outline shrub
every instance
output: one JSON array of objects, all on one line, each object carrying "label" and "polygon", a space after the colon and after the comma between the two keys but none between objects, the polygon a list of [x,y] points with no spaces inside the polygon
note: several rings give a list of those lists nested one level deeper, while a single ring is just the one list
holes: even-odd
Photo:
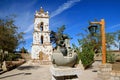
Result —
[{"label": "shrub", "polygon": [[110,63],[114,63],[116,60],[117,55],[113,54],[115,53],[107,52],[107,62]]},{"label": "shrub", "polygon": [[82,47],[82,51],[79,56],[80,56],[80,58],[84,67],[86,68],[90,66],[91,66],[94,61],[94,52],[91,45],[90,44],[86,44]]},{"label": "shrub", "polygon": [[8,53],[10,54],[6,55],[5,60],[8,61],[15,61],[21,58],[22,58],[20,54]]},{"label": "shrub", "polygon": [[91,66],[94,61],[94,53],[93,48],[91,44],[84,44],[82,47],[82,51],[80,51],[80,48],[74,45],[73,46],[74,49],[78,55],[78,63],[79,61],[80,59],[83,65],[85,69],[86,68],[90,66]]}]

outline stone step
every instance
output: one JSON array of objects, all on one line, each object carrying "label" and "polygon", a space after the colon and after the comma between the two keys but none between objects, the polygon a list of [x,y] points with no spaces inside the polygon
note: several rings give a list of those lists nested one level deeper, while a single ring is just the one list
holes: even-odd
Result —
[{"label": "stone step", "polygon": [[32,63],[36,63],[42,65],[51,65],[53,63],[51,61],[45,60],[33,60]]}]

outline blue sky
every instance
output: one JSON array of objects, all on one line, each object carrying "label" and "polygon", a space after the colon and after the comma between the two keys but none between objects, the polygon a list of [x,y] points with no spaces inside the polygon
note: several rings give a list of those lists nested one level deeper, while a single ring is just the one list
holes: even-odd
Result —
[{"label": "blue sky", "polygon": [[0,18],[3,18],[12,14],[16,14],[17,15],[15,23],[19,28],[19,31],[24,31],[26,34],[24,36],[26,43],[25,45],[21,45],[17,48],[19,48],[23,46],[29,50],[29,51],[31,50],[32,40],[33,27],[34,19],[34,15],[36,10],[39,11],[41,6],[42,6],[45,11],[49,11],[49,15],[51,16],[50,21],[50,30],[54,30],[54,31],[59,27],[63,25],[66,25],[66,28],[65,33],[69,34],[73,39],[72,38],[71,43],[73,43],[77,44],[77,39],[81,37],[76,36],[76,34],[77,34],[84,31],[83,28],[87,28],[89,24],[88,25],[88,21],[92,21],[96,18],[98,20],[104,18],[106,22],[106,32],[112,32],[118,30],[120,30],[120,0],[0,0]]}]

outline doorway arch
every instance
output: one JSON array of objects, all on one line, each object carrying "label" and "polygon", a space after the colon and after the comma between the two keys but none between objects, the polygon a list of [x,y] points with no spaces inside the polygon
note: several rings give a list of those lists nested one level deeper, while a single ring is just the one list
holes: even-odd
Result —
[{"label": "doorway arch", "polygon": [[43,60],[43,52],[41,50],[39,53],[39,60]]}]

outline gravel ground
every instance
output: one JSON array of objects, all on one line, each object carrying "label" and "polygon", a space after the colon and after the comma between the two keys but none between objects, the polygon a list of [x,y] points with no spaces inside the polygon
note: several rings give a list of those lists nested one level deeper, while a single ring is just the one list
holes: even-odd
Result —
[{"label": "gravel ground", "polygon": [[[40,65],[36,63],[34,63],[34,64],[29,61],[30,62],[28,62],[13,70],[7,72],[0,75],[0,80],[51,80],[51,77],[50,70],[49,70],[51,65]],[[99,62],[95,62],[91,68],[83,71],[81,75],[77,76],[79,77],[79,80],[97,80],[97,74],[96,70],[98,70],[98,65],[100,64]]]}]

